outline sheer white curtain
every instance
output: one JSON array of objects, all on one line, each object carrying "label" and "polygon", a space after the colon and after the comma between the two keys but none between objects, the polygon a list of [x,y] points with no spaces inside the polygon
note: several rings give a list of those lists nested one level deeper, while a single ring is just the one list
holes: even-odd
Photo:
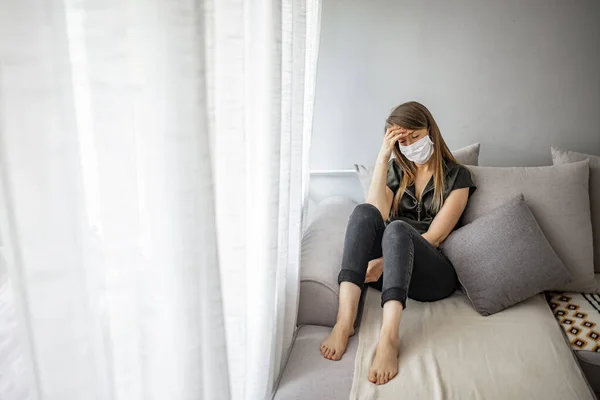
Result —
[{"label": "sheer white curtain", "polygon": [[[180,0],[0,0],[0,244],[8,279],[0,270],[0,321],[11,321],[0,330],[0,353],[6,356],[0,367],[0,399],[84,400],[89,399],[262,399],[270,393],[293,334],[298,294],[298,259],[313,103],[319,19],[319,0],[206,1]],[[19,352],[2,348],[19,340]],[[7,292],[15,301],[7,306]]]}]

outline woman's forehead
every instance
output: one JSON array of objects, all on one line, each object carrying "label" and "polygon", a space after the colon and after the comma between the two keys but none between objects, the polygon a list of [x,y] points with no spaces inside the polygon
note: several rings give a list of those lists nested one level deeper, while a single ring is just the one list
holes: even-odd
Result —
[{"label": "woman's forehead", "polygon": [[391,123],[393,124],[388,124],[387,128],[393,127],[410,132],[416,132],[427,131],[427,128],[413,129],[406,128],[400,125]]}]

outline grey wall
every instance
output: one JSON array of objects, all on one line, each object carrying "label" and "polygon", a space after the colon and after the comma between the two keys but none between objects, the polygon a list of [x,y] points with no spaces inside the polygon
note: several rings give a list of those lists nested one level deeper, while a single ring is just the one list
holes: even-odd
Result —
[{"label": "grey wall", "polygon": [[353,163],[373,164],[382,139],[384,119],[395,105],[410,100],[420,101],[432,111],[450,148],[454,149],[479,141],[482,145],[480,160],[482,165],[507,166],[545,165],[550,163],[549,146],[556,145],[573,150],[600,155],[600,1],[434,0],[407,1],[393,0],[323,0],[321,38],[318,68],[311,160],[311,169],[330,169],[351,168]]}]

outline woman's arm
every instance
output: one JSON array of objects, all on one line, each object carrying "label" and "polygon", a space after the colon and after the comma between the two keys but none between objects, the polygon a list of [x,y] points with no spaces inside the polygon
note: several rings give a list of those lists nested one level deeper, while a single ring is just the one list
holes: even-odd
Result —
[{"label": "woman's arm", "polygon": [[437,247],[443,242],[452,231],[455,226],[458,222],[467,204],[469,196],[469,187],[457,189],[452,191],[444,203],[444,204],[433,220],[427,232],[422,235],[426,240],[434,246]]},{"label": "woman's arm", "polygon": [[393,191],[387,187],[387,173],[388,165],[394,146],[399,139],[411,133],[403,128],[397,126],[393,126],[387,129],[376,163],[371,182],[366,202],[375,206],[380,212],[384,220],[388,219],[393,199]]},{"label": "woman's arm", "polygon": [[373,174],[366,202],[375,206],[380,212],[384,221],[388,219],[393,199],[393,191],[386,185],[387,175],[388,161],[383,159],[383,157],[378,157],[378,159]]}]

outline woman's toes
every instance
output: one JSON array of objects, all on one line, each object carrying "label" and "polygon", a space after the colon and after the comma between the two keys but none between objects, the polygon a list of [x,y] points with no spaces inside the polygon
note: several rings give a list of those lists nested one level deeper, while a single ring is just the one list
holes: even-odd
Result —
[{"label": "woman's toes", "polygon": [[373,383],[376,383],[377,379],[376,374],[372,371],[369,372],[368,380]]},{"label": "woman's toes", "polygon": [[368,379],[372,382],[378,385],[382,385],[387,383],[397,375],[398,369],[397,362],[398,364],[398,354],[397,347],[390,343],[386,342],[379,342],[376,352],[369,371],[369,377],[373,376],[375,380]]},{"label": "woman's toes", "polygon": [[346,328],[342,326],[335,325],[328,337],[325,339],[321,345],[321,354],[326,358],[330,360],[340,360],[346,348],[349,336],[353,334],[353,328]]}]

